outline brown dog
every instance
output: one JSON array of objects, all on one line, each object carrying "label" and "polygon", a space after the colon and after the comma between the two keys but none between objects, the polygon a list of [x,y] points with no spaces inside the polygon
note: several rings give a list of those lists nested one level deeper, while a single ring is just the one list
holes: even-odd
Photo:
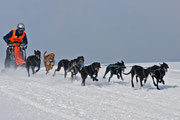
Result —
[{"label": "brown dog", "polygon": [[55,64],[55,59],[54,61],[55,54],[51,53],[52,54],[44,55],[48,52],[46,50],[43,55],[44,60],[43,58],[44,65],[46,69],[46,74],[48,74],[51,69],[52,69]]}]

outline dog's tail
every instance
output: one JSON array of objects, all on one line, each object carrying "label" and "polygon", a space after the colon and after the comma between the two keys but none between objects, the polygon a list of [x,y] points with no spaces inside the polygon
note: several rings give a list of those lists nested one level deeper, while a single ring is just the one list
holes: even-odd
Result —
[{"label": "dog's tail", "polygon": [[43,62],[45,66],[46,64],[45,55],[47,52],[46,50],[43,55]]},{"label": "dog's tail", "polygon": [[131,71],[127,73],[123,73],[124,75],[128,75],[132,72]]},{"label": "dog's tail", "polygon": [[59,61],[57,69],[55,69],[53,76],[57,75],[56,74],[56,71],[60,71],[62,66],[63,67],[64,67],[63,64],[64,64],[62,60],[60,61]]},{"label": "dog's tail", "polygon": [[46,50],[43,55],[44,59],[45,58],[45,54],[48,52]]}]

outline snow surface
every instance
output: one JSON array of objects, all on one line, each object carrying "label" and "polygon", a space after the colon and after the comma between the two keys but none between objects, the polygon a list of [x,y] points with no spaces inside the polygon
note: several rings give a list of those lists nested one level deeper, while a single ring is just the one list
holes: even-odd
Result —
[{"label": "snow surface", "polygon": [[[40,72],[28,78],[27,73],[25,69],[11,70],[5,73],[0,73],[0,120],[180,120],[180,62],[169,62],[168,64],[170,68],[164,79],[165,81],[165,85],[160,84],[160,89],[162,90],[157,90],[153,84],[150,76],[145,86],[141,88],[139,83],[135,84],[135,88],[132,88],[130,82],[130,75],[127,76],[123,75],[124,81],[120,80],[114,75],[109,84],[107,81],[109,74],[107,74],[106,79],[102,78],[104,74],[105,70],[105,65],[100,70],[98,78],[99,78],[99,82],[93,82],[89,77],[86,81],[86,86],[81,86],[81,79],[79,73],[77,76],[77,80],[71,81],[70,77],[70,73],[68,73],[67,79],[64,79],[64,71],[58,72],[54,78],[52,75],[54,71],[53,69],[48,75],[45,75],[45,69],[41,68]],[[158,63],[134,63],[130,64],[126,64],[126,66],[137,65],[141,65],[145,67],[151,66]],[[128,67],[125,72],[129,71],[131,67]],[[1,66],[1,71],[3,68]]]}]

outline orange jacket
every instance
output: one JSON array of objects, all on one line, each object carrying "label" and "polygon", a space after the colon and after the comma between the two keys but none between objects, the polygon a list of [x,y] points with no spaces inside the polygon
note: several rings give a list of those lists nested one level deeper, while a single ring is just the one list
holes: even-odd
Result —
[{"label": "orange jacket", "polygon": [[23,34],[19,37],[18,37],[15,35],[16,31],[14,28],[12,37],[9,38],[10,41],[14,43],[15,42],[21,42],[25,36],[25,32],[23,32]]}]

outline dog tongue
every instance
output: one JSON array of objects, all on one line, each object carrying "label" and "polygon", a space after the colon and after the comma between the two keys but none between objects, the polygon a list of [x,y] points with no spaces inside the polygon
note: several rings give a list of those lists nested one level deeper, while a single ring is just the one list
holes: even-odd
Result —
[{"label": "dog tongue", "polygon": [[154,76],[154,73],[150,73],[150,76]]},{"label": "dog tongue", "polygon": [[40,59],[40,56],[38,55],[35,56],[39,59]]},{"label": "dog tongue", "polygon": [[96,71],[99,71],[99,68],[95,68]]}]

